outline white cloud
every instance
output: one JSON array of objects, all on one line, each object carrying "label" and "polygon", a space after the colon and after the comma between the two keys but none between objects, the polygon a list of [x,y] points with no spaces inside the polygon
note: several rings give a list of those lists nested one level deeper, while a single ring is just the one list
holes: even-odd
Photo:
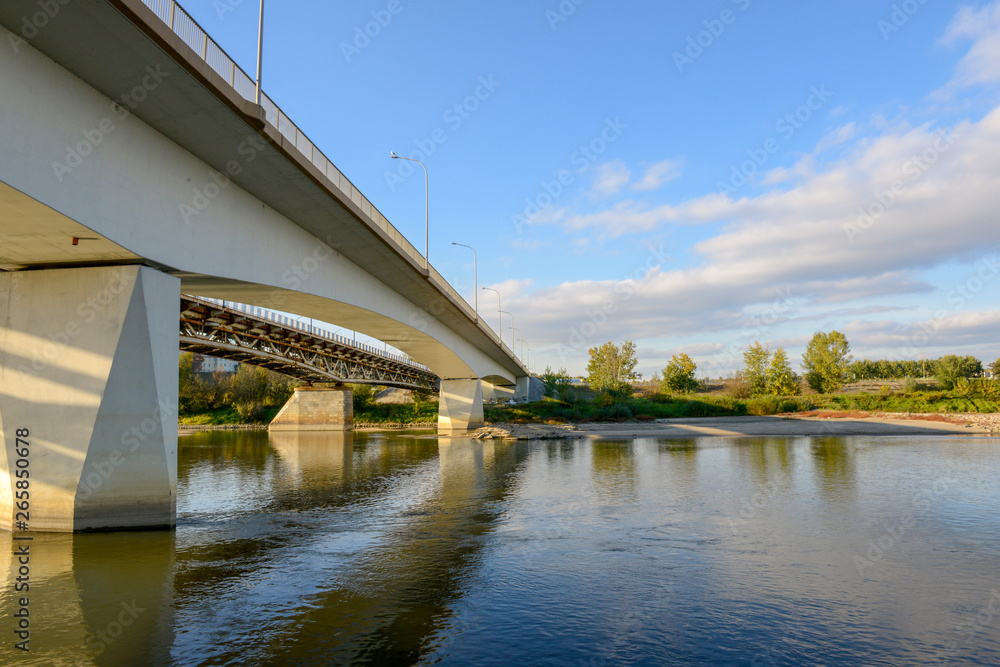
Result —
[{"label": "white cloud", "polygon": [[632,173],[620,159],[598,166],[592,187],[593,191],[601,195],[613,195],[619,193],[628,183]]},{"label": "white cloud", "polygon": [[[608,236],[652,231],[674,220],[726,223],[721,232],[692,246],[696,262],[688,268],[669,270],[662,266],[641,273],[641,281],[581,281],[562,284],[519,297],[513,306],[526,317],[535,337],[585,357],[586,347],[607,340],[694,336],[723,337],[746,326],[748,305],[773,303],[780,286],[793,285],[794,297],[803,300],[802,309],[836,303],[843,308],[886,296],[928,294],[934,288],[915,275],[916,271],[979,256],[1000,244],[1000,226],[997,222],[995,184],[1000,181],[1000,112],[999,108],[976,124],[958,124],[952,145],[942,140],[942,132],[929,126],[912,129],[900,127],[879,138],[861,140],[847,150],[844,157],[792,189],[773,191],[736,201],[714,194],[676,206],[652,208],[628,200],[603,213],[568,218],[564,224],[571,229],[598,229]],[[869,223],[859,211],[881,211],[878,197],[895,200]],[[781,320],[793,319],[804,312],[783,314]],[[860,233],[852,238],[848,231],[854,226]],[[891,194],[896,180],[902,188]],[[642,269],[645,255],[636,264]]]},{"label": "white cloud", "polygon": [[650,166],[645,172],[641,179],[631,184],[630,189],[637,191],[647,191],[656,190],[664,184],[679,177],[681,173],[681,169],[683,165],[682,161],[678,160],[667,159]]},{"label": "white cloud", "polygon": [[815,153],[819,153],[843,144],[855,138],[858,133],[857,123],[851,122],[838,128],[821,139],[816,146]]},{"label": "white cloud", "polygon": [[942,39],[943,44],[951,45],[959,41],[971,40],[972,44],[967,53],[957,65],[955,77],[946,89],[950,91],[975,85],[1000,82],[1000,2],[995,2],[978,10],[968,7],[961,9],[951,23]]},{"label": "white cloud", "polygon": [[[1000,319],[995,297],[1000,275],[964,306],[971,312],[958,312],[950,302],[950,286],[933,286],[921,272],[944,266],[966,266],[967,280],[976,279],[979,258],[992,256],[1000,245],[996,185],[1000,180],[1000,110],[999,106],[979,120],[913,127],[904,119],[870,118],[866,123],[847,122],[818,141],[814,149],[790,167],[770,171],[763,181],[773,189],[737,199],[713,193],[674,204],[655,206],[639,199],[626,199],[598,212],[564,214],[558,223],[568,232],[584,232],[573,242],[582,245],[631,235],[640,238],[681,225],[711,224],[712,234],[692,245],[684,268],[653,267],[635,280],[576,281],[525,293],[512,302],[533,332],[534,345],[562,355],[561,365],[585,363],[587,347],[609,340],[664,341],[642,347],[660,356],[679,341],[690,340],[706,352],[725,342],[725,357],[732,343],[743,347],[755,338],[776,340],[786,347],[804,346],[814,326],[846,331],[855,349],[898,358],[906,342],[931,326],[934,333],[919,351],[933,357],[956,350],[1000,354],[996,333]],[[947,40],[973,39],[972,46],[957,68],[955,83],[963,86],[1000,81],[1000,5],[999,1],[982,10],[962,10],[949,28]],[[885,304],[890,298],[921,296],[921,313],[938,312],[936,319],[911,324],[863,319],[899,307]],[[795,305],[776,314],[763,329],[753,324],[755,311],[765,311],[789,285]],[[624,165],[619,163],[613,189],[621,190]],[[903,306],[909,310],[917,300],[911,297]]]}]

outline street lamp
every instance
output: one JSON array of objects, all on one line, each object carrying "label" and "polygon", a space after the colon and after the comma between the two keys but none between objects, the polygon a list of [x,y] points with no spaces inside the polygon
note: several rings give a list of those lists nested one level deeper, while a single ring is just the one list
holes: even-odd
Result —
[{"label": "street lamp", "polygon": [[512,314],[506,311],[499,311],[503,314],[507,314],[511,319],[511,330],[512,332],[510,349],[513,354],[514,342],[514,337],[513,318]]},{"label": "street lamp", "polygon": [[498,297],[498,338],[502,338],[502,321],[501,314],[503,311],[501,310],[502,306],[502,302],[501,297],[499,291],[493,288],[485,287],[481,289],[491,291],[496,293]]},{"label": "street lamp", "polygon": [[[524,355],[523,353],[524,349],[524,345],[523,334],[520,329],[515,329],[512,325],[512,347],[513,345],[513,331],[517,331],[518,335],[518,340],[520,341],[521,355],[522,364]],[[517,354],[515,351],[515,356]]]},{"label": "street lamp", "polygon": [[259,21],[258,46],[257,62],[256,85],[255,103],[260,106],[261,90],[262,53],[263,33],[264,0],[260,0]]},{"label": "street lamp", "polygon": [[425,174],[425,252],[424,256],[425,264],[425,269],[429,269],[429,197],[428,174],[426,166],[419,160],[398,155],[391,151],[390,155],[392,159],[402,159],[416,162],[424,168]]},{"label": "street lamp", "polygon": [[475,303],[475,309],[477,317],[477,323],[478,321],[478,279],[477,256],[475,249],[471,246],[464,244],[452,242],[453,245],[469,248],[474,253],[474,265],[475,287],[474,295]]},{"label": "street lamp", "polygon": [[528,350],[528,362],[529,370],[532,374],[534,372],[532,369],[531,362],[533,350],[529,347]]}]

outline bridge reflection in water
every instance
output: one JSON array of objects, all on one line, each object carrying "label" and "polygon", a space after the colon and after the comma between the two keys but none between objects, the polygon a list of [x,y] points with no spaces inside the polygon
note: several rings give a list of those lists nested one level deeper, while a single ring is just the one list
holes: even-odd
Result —
[{"label": "bridge reflection in water", "polygon": [[[830,664],[931,664],[939,660],[997,665],[1000,624],[984,622],[1000,600],[1000,515],[995,510],[1000,491],[1000,439],[824,437],[657,439],[507,443],[438,438],[417,432],[212,433],[181,438],[177,531],[34,536],[31,546],[31,649],[28,655],[16,653],[11,640],[0,642],[0,664],[36,665],[369,664],[812,664],[820,654]],[[8,624],[16,607],[11,535],[0,534],[5,573],[0,602]]]},{"label": "bridge reflection in water", "polygon": [[[437,440],[416,434],[387,442],[385,435],[347,432],[243,433],[204,433],[180,439],[178,492],[182,506],[177,531],[94,534],[37,534],[31,544],[31,654],[23,655],[6,640],[0,644],[0,664],[75,665],[200,664],[211,655],[211,664],[282,664],[293,655],[335,665],[364,659],[378,665],[415,661],[459,594],[461,579],[480,561],[481,535],[490,532],[498,514],[492,511],[509,494],[513,471],[527,454],[526,446],[461,439],[439,448]],[[13,580],[17,565],[0,562],[10,576],[0,595],[0,609],[14,610]],[[13,550],[10,533],[1,533],[0,554],[9,561]]]}]

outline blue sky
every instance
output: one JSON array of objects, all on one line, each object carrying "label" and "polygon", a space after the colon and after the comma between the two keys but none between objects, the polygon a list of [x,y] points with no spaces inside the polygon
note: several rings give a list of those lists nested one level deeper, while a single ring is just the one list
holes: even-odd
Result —
[{"label": "blue sky", "polygon": [[[681,3],[579,1],[482,3],[385,0],[329,3],[309,0],[270,1],[265,10],[264,89],[416,247],[423,249],[424,175],[388,152],[423,158],[430,175],[430,261],[454,286],[473,300],[472,254],[452,241],[477,248],[480,285],[498,288],[540,371],[547,365],[584,374],[588,347],[632,337],[639,346],[640,370],[649,377],[679,351],[691,354],[703,375],[726,375],[740,366],[742,350],[756,339],[787,350],[796,362],[814,331],[844,331],[857,358],[928,358],[950,353],[975,355],[987,363],[1000,357],[1000,266],[995,265],[1000,233],[1000,2],[849,0],[802,3],[747,0]],[[258,3],[248,0],[187,0],[184,6],[248,73],[255,69]],[[480,313],[496,327],[496,294],[480,292]]]}]

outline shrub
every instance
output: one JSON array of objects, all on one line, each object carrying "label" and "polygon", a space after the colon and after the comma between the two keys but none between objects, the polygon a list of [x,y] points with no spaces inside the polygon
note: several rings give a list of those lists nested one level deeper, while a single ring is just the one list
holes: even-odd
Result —
[{"label": "shrub", "polygon": [[600,420],[607,421],[618,421],[632,419],[632,411],[628,406],[623,403],[617,403],[600,409],[595,413],[595,417]]},{"label": "shrub", "polygon": [[777,414],[780,410],[781,402],[778,397],[770,395],[764,395],[751,398],[746,401],[747,412],[752,415],[770,415]]},{"label": "shrub", "polygon": [[374,405],[375,391],[371,385],[363,384],[355,384],[351,386],[353,394],[352,403],[353,401],[353,409],[356,413],[364,411],[367,408]]},{"label": "shrub", "polygon": [[751,395],[751,386],[747,381],[742,378],[738,378],[729,382],[726,391],[727,394],[733,398],[738,399],[748,399]]}]

